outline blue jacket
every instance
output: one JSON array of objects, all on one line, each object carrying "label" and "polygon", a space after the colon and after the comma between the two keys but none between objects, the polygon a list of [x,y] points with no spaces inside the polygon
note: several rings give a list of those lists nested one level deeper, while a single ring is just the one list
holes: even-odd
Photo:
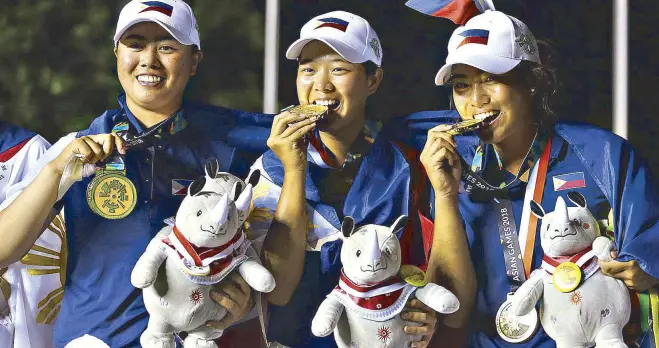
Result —
[{"label": "blue jacket", "polygon": [[[127,176],[136,185],[138,202],[132,213],[124,219],[116,220],[104,219],[91,211],[86,200],[86,189],[91,177],[73,185],[63,199],[67,231],[68,261],[64,296],[54,332],[55,345],[62,347],[72,340],[85,334],[90,334],[102,340],[112,347],[139,347],[139,338],[148,321],[148,314],[143,303],[141,290],[133,287],[129,281],[132,268],[150,241],[164,225],[163,220],[174,215],[183,197],[176,189],[174,180],[193,180],[202,175],[205,162],[213,157],[218,159],[222,170],[244,177],[254,159],[265,150],[271,120],[270,116],[205,105],[185,103],[183,108],[188,127],[168,138],[155,141],[155,147],[129,150],[125,158]],[[92,122],[89,128],[78,133],[77,136],[110,133],[114,125],[126,120],[140,133],[142,128],[125,104],[125,95],[119,98],[120,109],[107,111]]]},{"label": "blue jacket", "polygon": [[[654,277],[659,279],[659,255],[656,251],[659,246],[659,197],[656,184],[645,162],[640,159],[628,142],[608,131],[591,125],[568,123],[557,123],[553,129],[551,151],[542,204],[546,211],[551,211],[558,196],[562,196],[567,202],[567,190],[561,189],[561,181],[554,180],[565,174],[583,175],[585,186],[571,189],[582,193],[586,199],[588,207],[598,220],[606,219],[610,209],[613,209],[615,228],[615,242],[619,252],[618,261],[636,260],[643,270]],[[510,288],[503,259],[493,202],[476,202],[464,193],[459,197],[460,211],[463,219],[478,283],[476,306],[471,323],[473,327],[469,339],[470,347],[554,347],[555,343],[541,328],[530,340],[522,344],[509,344],[498,337],[493,325],[493,320],[499,307],[505,300]],[[412,114],[403,121],[411,128],[410,139],[420,150],[425,143],[427,130],[440,123],[454,123],[459,116],[453,111],[433,111]],[[459,152],[465,159],[470,164],[479,140],[475,135],[455,136]],[[540,267],[543,254],[538,227],[534,249],[532,270]],[[520,226],[523,197],[511,200],[516,224]]]}]

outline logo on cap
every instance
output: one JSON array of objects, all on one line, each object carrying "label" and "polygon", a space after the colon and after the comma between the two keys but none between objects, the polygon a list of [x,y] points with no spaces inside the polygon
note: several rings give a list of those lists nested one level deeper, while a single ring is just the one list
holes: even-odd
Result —
[{"label": "logo on cap", "polygon": [[380,48],[379,41],[375,38],[373,38],[370,42],[370,47],[373,49],[374,53],[379,60],[380,58]]},{"label": "logo on cap", "polygon": [[144,1],[146,2],[142,2],[142,4],[147,6],[147,7],[138,13],[142,13],[150,11],[154,11],[159,12],[171,17],[173,10],[173,6],[170,5],[159,1]]},{"label": "logo on cap", "polygon": [[515,41],[520,47],[523,51],[530,55],[536,54],[535,53],[535,48],[531,39],[528,35],[524,34],[521,34],[521,35],[517,37]]},{"label": "logo on cap", "polygon": [[458,48],[466,44],[474,43],[479,44],[487,45],[489,36],[489,31],[481,29],[471,29],[463,31],[459,35],[466,38],[457,46]]},{"label": "logo on cap", "polygon": [[332,17],[327,17],[329,18],[325,18],[319,19],[317,20],[323,23],[321,24],[314,29],[317,29],[327,27],[334,28],[342,31],[345,32],[349,24],[350,23],[346,21],[338,18]]}]

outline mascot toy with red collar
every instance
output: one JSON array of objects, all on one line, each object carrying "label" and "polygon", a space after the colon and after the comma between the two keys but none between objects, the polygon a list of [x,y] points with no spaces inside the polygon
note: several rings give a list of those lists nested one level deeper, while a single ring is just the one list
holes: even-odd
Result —
[{"label": "mascot toy with red collar", "polygon": [[403,330],[403,326],[415,324],[403,320],[399,315],[410,297],[413,296],[439,313],[452,313],[458,310],[459,302],[456,296],[448,290],[433,283],[427,283],[422,271],[406,272],[414,266],[401,266],[401,248],[396,233],[405,227],[407,216],[400,216],[391,227],[375,225],[368,225],[355,229],[354,220],[348,216],[342,223],[343,244],[340,256],[343,267],[339,284],[322,303],[312,321],[311,329],[313,334],[319,337],[325,337],[334,332],[335,340],[339,348],[408,347],[410,342],[418,341],[422,337],[406,334]]},{"label": "mascot toy with red collar", "polygon": [[259,262],[258,256],[246,238],[242,225],[248,215],[252,191],[260,176],[258,171],[252,173],[246,183],[231,174],[218,172],[218,161],[209,161],[205,167],[206,175],[192,183],[177,212],[174,225],[165,227],[151,242],[136,264],[131,275],[131,282],[135,287],[143,289],[144,302],[150,316],[147,328],[140,338],[141,345],[146,348],[157,347],[175,347],[173,332],[187,331],[188,335],[183,343],[186,348],[218,347],[213,341],[222,335],[222,331],[204,325],[208,320],[220,321],[228,312],[209,297],[212,285],[219,282],[235,269],[255,291],[270,292],[275,288],[274,277]]},{"label": "mascot toy with red collar", "polygon": [[567,207],[562,197],[558,198],[553,212],[546,213],[538,203],[531,201],[531,211],[542,221],[541,230],[541,245],[545,253],[541,268],[533,272],[528,280],[517,290],[512,299],[512,312],[519,316],[529,313],[542,297],[540,320],[547,334],[556,341],[558,348],[567,347],[608,347],[623,348],[627,347],[623,340],[623,328],[630,318],[631,305],[628,291],[623,281],[604,275],[600,270],[596,259],[611,260],[610,252],[616,247],[610,239],[600,236],[600,228],[598,223],[587,207],[585,198],[579,192],[569,192],[568,197],[577,207]]}]

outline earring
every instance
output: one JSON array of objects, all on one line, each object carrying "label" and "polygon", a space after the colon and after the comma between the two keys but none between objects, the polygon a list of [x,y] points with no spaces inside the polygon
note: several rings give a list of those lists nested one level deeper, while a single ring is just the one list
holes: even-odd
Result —
[{"label": "earring", "polygon": [[536,88],[531,88],[530,90],[531,94],[535,94],[536,90]]}]

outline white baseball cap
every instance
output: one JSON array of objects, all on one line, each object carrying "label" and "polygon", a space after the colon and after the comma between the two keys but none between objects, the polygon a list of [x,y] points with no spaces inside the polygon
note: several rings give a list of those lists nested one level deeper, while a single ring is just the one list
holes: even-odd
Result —
[{"label": "white baseball cap", "polygon": [[453,33],[448,44],[448,54],[445,65],[438,72],[435,79],[436,85],[444,85],[450,76],[453,64],[464,64],[472,66],[492,74],[503,74],[512,70],[523,60],[540,64],[540,59],[536,40],[527,26],[522,22],[515,18],[498,11],[489,10],[472,18],[463,26],[458,27]]},{"label": "white baseball cap", "polygon": [[305,45],[311,41],[316,40],[323,42],[330,47],[345,59],[352,63],[363,63],[370,60],[378,66],[381,66],[382,60],[382,50],[379,38],[374,30],[364,18],[345,11],[333,11],[313,18],[303,26],[300,32],[300,38],[293,43],[287,50],[286,55],[287,59],[297,59]]},{"label": "white baseball cap", "polygon": [[115,48],[123,33],[132,26],[141,22],[154,22],[160,25],[176,39],[180,43],[186,45],[196,45],[198,49],[201,49],[197,22],[193,12],[189,5],[183,1],[179,0],[160,0],[156,1],[142,0],[133,0],[124,6],[120,13],[114,38],[114,42]]}]

